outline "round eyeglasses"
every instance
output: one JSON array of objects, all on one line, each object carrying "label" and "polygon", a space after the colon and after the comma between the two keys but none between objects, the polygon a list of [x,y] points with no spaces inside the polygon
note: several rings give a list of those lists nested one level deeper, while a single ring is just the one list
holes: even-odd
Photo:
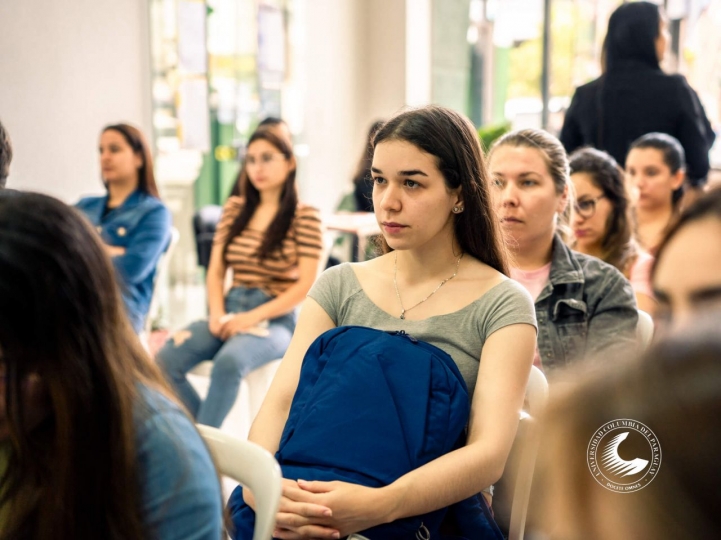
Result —
[{"label": "round eyeglasses", "polygon": [[285,155],[281,153],[267,153],[263,153],[258,156],[246,156],[246,166],[263,165],[267,165],[275,160],[280,157],[285,159]]},{"label": "round eyeglasses", "polygon": [[574,207],[577,214],[586,219],[591,218],[595,214],[598,201],[606,197],[603,194],[593,199],[582,199],[575,202]]}]

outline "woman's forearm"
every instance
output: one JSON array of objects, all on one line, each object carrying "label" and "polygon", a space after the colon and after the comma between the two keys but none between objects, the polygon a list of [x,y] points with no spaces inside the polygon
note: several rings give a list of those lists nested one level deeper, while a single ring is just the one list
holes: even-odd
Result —
[{"label": "woman's forearm", "polygon": [[389,515],[378,517],[384,521],[390,521],[426,513],[448,506],[473,495],[496,482],[500,477],[505,463],[499,462],[498,455],[481,442],[461,448],[443,456],[403,476],[388,486],[381,488],[380,496],[384,498]]},{"label": "woman's forearm", "polygon": [[[289,411],[286,411],[284,415],[282,411],[268,411],[273,408],[265,404],[269,400],[265,400],[254,420],[249,431],[248,440],[259,445],[273,455],[278,451],[280,440]],[[255,502],[255,497],[250,489],[246,488],[243,491],[243,500],[254,510],[256,509]]]},{"label": "woman's forearm", "polygon": [[274,455],[278,451],[280,441],[290,410],[290,402],[285,407],[283,403],[272,403],[270,400],[266,399],[253,422],[248,436],[248,440],[260,445]]},{"label": "woman's forearm", "polygon": [[223,316],[225,313],[224,298],[224,271],[222,276],[218,272],[209,270],[206,280],[206,284],[208,303],[209,313],[211,318],[217,318]]},{"label": "woman's forearm", "polygon": [[305,298],[313,283],[297,282],[276,297],[261,305],[253,310],[256,314],[259,320],[265,320],[272,319],[287,314],[297,307]]}]

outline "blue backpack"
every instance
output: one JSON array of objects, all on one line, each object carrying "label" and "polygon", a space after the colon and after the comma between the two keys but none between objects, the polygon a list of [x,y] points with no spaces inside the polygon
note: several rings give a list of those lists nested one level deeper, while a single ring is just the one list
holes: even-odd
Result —
[{"label": "blue backpack", "polygon": [[[466,385],[453,359],[439,348],[416,339],[402,331],[388,332],[357,326],[344,326],[325,332],[314,341],[304,357],[298,385],[276,456],[285,478],[326,481],[337,480],[373,487],[381,487],[462,445],[469,416],[470,404]],[[360,533],[372,540],[395,540],[439,537],[440,526],[447,509],[441,510],[377,526]],[[247,540],[252,538],[254,513],[242,500],[242,487],[233,492],[229,504],[229,510],[236,529],[233,538]],[[468,538],[502,538],[479,496],[464,502],[474,517],[463,514],[461,521],[482,521],[494,534],[482,534],[482,528],[463,526]]]}]

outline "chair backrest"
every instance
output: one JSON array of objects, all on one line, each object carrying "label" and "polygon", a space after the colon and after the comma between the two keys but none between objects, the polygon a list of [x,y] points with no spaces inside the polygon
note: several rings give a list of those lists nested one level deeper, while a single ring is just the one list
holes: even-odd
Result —
[{"label": "chair backrest", "polygon": [[518,462],[511,506],[508,540],[523,540],[533,477],[540,438],[540,431],[537,419],[545,407],[548,399],[548,384],[545,376],[539,368],[532,366],[526,390],[526,410],[522,412],[519,428],[519,432],[523,431],[523,444],[520,450],[520,457]]},{"label": "chair backrest", "polygon": [[180,234],[177,228],[172,227],[171,232],[171,237],[168,246],[159,259],[156,269],[151,300],[146,318],[144,330],[148,336],[152,330],[152,323],[158,318],[161,304],[160,293],[163,285],[167,280],[170,270],[170,261],[173,253],[179,241]]},{"label": "chair backrest", "polygon": [[267,540],[271,538],[280,501],[282,490],[282,479],[280,467],[274,457],[268,452],[257,444],[234,437],[215,428],[202,425],[196,425],[209,448],[217,466],[221,474],[235,480],[252,491],[255,499],[256,509],[255,527],[253,536],[253,540]]},{"label": "chair backrest", "polygon": [[650,345],[654,332],[654,322],[650,314],[642,310],[638,310],[637,337],[641,349],[644,350]]}]

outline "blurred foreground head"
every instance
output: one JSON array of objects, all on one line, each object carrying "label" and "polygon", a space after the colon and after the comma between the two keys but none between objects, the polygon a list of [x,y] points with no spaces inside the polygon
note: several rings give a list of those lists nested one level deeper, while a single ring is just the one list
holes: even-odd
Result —
[{"label": "blurred foreground head", "polygon": [[56,199],[41,194],[21,193],[11,198],[5,195],[0,196],[0,345],[7,362],[20,357],[37,367],[42,363],[61,364],[66,353],[82,357],[91,356],[99,351],[93,349],[110,335],[122,334],[126,327],[126,321],[115,283],[112,264],[104,252],[95,233],[79,213]]},{"label": "blurred foreground head", "polygon": [[652,282],[655,296],[659,306],[656,316],[660,334],[668,328],[685,326],[695,316],[706,311],[721,309],[721,189],[717,188],[705,194],[683,212],[677,222],[670,228],[658,249],[652,275]]},{"label": "blurred foreground head", "polygon": [[148,360],[124,313],[112,266],[94,230],[78,212],[59,201],[45,195],[0,191],[0,398],[0,443],[10,448],[7,466],[0,474],[0,538],[145,538],[148,532],[141,521],[134,421],[138,384],[160,389],[165,388],[157,368]]},{"label": "blurred foreground head", "polygon": [[[533,511],[537,511],[534,521],[553,540],[600,540],[626,538],[683,539],[718,538],[721,534],[721,467],[718,462],[721,439],[721,336],[718,323],[721,318],[717,312],[715,317],[697,323],[694,330],[662,339],[638,361],[587,374],[574,383],[558,385],[547,410],[536,481],[543,494]],[[651,433],[642,434],[645,425]]]}]

